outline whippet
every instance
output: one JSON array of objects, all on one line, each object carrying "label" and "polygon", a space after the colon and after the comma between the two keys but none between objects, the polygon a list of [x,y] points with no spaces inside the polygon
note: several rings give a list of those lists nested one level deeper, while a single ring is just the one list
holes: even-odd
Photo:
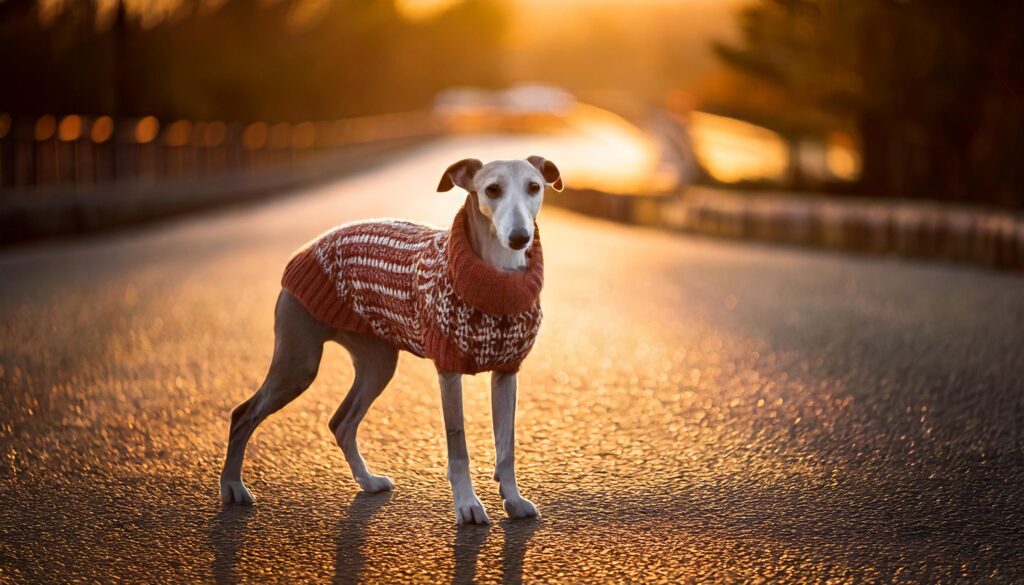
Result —
[{"label": "whippet", "polygon": [[389,219],[348,224],[326,233],[295,255],[286,270],[275,313],[275,347],[268,374],[259,391],[232,411],[227,454],[220,480],[221,502],[251,504],[255,499],[240,476],[246,445],[257,425],[305,391],[316,377],[325,341],[336,341],[349,351],[355,372],[352,387],[328,424],[359,486],[366,492],[393,490],[391,478],[371,473],[356,444],[358,424],[394,375],[400,348],[433,359],[438,368],[448,455],[447,476],[452,488],[456,521],[460,523],[489,523],[487,512],[473,489],[463,422],[461,375],[491,370],[491,403],[496,456],[494,474],[506,513],[512,518],[538,515],[535,505],[520,494],[515,475],[514,440],[518,366],[532,346],[540,321],[539,293],[542,282],[542,254],[535,222],[543,201],[545,185],[562,190],[559,168],[540,157],[483,164],[474,158],[460,161],[447,168],[436,190],[445,192],[457,186],[469,192],[451,230],[443,231]]}]

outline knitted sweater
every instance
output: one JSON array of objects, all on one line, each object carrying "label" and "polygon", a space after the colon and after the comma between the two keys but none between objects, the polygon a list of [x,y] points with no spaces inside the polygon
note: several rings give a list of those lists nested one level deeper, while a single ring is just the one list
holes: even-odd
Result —
[{"label": "knitted sweater", "polygon": [[438,370],[474,374],[485,370],[516,371],[533,346],[542,318],[539,296],[543,283],[543,256],[538,233],[528,255],[528,268],[522,272],[509,272],[496,269],[480,259],[472,248],[467,231],[465,207],[461,208],[448,231],[396,220],[378,220],[345,224],[321,236],[296,253],[286,267],[281,284],[317,319],[338,329],[376,335],[398,348],[432,360]]}]

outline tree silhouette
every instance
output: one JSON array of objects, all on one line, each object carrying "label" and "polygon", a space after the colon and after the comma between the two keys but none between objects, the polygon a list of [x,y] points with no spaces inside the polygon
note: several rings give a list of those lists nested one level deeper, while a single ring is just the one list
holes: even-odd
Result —
[{"label": "tree silhouette", "polygon": [[1024,206],[1024,83],[1024,2],[1012,0],[978,0],[969,3],[951,0],[763,0],[740,13],[742,40],[735,45],[717,45],[718,55],[736,70],[772,86],[782,98],[768,108],[749,103],[736,106],[793,133],[821,128],[825,120],[840,121],[856,129],[861,138],[863,166],[861,186],[866,193],[878,196],[942,198]]},{"label": "tree silhouette", "polygon": [[507,19],[494,0],[468,0],[427,21],[403,20],[390,0],[333,0],[314,22],[296,27],[293,16],[301,1],[257,2],[250,0],[229,0],[213,11],[199,0],[185,0],[174,15],[148,28],[138,14],[128,12],[119,26],[116,17],[102,23],[97,0],[70,2],[50,21],[43,23],[35,0],[7,0],[0,3],[0,105],[0,111],[16,115],[117,113],[127,116],[155,115],[162,119],[200,119],[290,121],[321,119],[412,109],[428,105],[437,91],[452,84],[501,85],[497,44]]}]

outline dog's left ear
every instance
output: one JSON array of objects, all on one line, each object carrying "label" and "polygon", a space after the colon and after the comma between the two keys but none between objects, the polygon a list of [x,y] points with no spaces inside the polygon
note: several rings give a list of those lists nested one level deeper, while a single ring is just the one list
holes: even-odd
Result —
[{"label": "dog's left ear", "polygon": [[549,183],[555,191],[562,191],[563,187],[563,183],[560,176],[560,171],[554,163],[540,156],[533,155],[525,159],[530,163],[537,168],[547,183]]},{"label": "dog's left ear", "polygon": [[472,180],[475,175],[483,166],[481,160],[471,158],[461,160],[449,166],[446,170],[441,179],[437,188],[438,193],[451,190],[456,185],[468,191],[473,192]]}]

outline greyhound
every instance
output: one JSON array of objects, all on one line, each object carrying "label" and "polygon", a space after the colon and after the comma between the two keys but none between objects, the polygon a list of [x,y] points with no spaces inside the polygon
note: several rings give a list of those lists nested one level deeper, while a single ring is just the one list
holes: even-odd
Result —
[{"label": "greyhound", "polygon": [[[355,441],[359,423],[394,375],[400,348],[393,341],[372,333],[340,329],[317,318],[285,287],[278,296],[275,313],[275,346],[267,377],[255,394],[232,410],[226,458],[220,479],[220,495],[223,503],[253,504],[255,498],[243,482],[241,472],[246,445],[256,427],[271,414],[287,405],[310,386],[317,374],[325,341],[336,341],[350,353],[355,373],[351,389],[328,423],[360,489],[370,493],[393,490],[392,479],[371,473]],[[484,164],[475,159],[466,159],[449,166],[436,189],[445,192],[457,186],[468,192],[464,208],[469,242],[478,259],[501,272],[525,271],[530,263],[530,252],[536,240],[535,221],[543,201],[545,184],[560,192],[563,184],[556,164],[534,155],[524,160],[494,161]],[[488,524],[489,518],[474,489],[470,476],[468,452],[463,424],[462,372],[439,369],[438,373],[447,443],[447,475],[452,491],[457,524]],[[515,478],[514,435],[518,380],[515,371],[491,370],[491,403],[496,456],[493,479],[498,482],[505,512],[512,518],[537,516],[535,505],[521,495]]]}]

